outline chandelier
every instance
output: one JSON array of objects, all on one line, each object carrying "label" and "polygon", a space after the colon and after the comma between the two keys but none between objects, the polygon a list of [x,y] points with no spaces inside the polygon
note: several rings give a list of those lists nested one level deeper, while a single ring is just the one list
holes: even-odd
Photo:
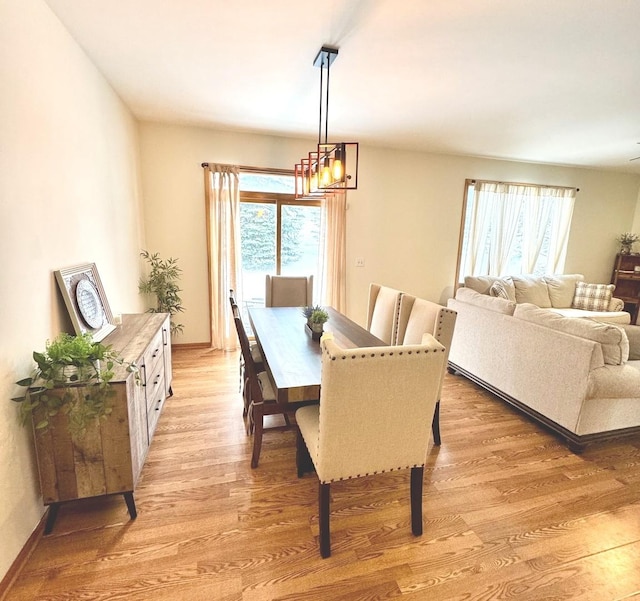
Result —
[{"label": "chandelier", "polygon": [[313,65],[320,68],[320,91],[318,141],[317,147],[300,160],[295,166],[294,172],[295,178],[295,198],[316,197],[324,195],[333,191],[357,189],[358,159],[358,142],[328,142],[328,122],[330,67],[338,54],[338,48],[323,46],[315,57]]}]

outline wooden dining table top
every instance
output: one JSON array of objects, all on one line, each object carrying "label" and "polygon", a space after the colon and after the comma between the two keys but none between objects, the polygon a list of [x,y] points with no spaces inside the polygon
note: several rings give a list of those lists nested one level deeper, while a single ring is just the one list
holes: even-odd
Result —
[{"label": "wooden dining table top", "polygon": [[[319,340],[314,340],[306,328],[306,321],[300,307],[253,307],[248,310],[252,329],[265,361],[265,366],[275,390],[278,401],[282,403],[319,399],[321,376],[321,353]],[[385,346],[384,342],[350,319],[331,307],[325,307],[329,315],[329,319],[324,325],[324,332],[331,332],[336,343],[340,346],[346,348]]]}]

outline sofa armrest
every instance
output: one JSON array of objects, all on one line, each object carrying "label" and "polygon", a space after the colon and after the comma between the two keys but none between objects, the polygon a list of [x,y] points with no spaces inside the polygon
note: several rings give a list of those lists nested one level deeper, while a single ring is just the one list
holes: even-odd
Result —
[{"label": "sofa armrest", "polygon": [[624,301],[621,299],[614,297],[612,297],[610,302],[609,304],[608,311],[624,311]]}]

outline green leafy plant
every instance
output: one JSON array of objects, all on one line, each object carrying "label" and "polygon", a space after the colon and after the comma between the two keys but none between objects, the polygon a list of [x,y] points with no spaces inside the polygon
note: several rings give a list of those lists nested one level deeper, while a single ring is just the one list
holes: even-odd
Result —
[{"label": "green leafy plant", "polygon": [[620,235],[617,239],[621,244],[626,246],[628,245],[632,245],[640,240],[640,236],[633,233],[627,232]]},{"label": "green leafy plant", "polygon": [[178,260],[171,257],[165,260],[161,259],[158,253],[152,254],[143,249],[141,256],[150,264],[150,270],[147,278],[141,278],[139,285],[139,292],[145,294],[153,294],[156,298],[156,306],[147,310],[148,312],[159,313],[170,313],[171,333],[182,332],[184,328],[183,324],[174,322],[174,316],[178,313],[184,311],[180,294],[181,290],[178,285],[182,270],[177,264]]},{"label": "green leafy plant", "polygon": [[302,308],[302,313],[309,323],[311,323],[311,318],[314,312],[315,311],[319,311],[323,310],[321,306],[319,305],[310,305]]},{"label": "green leafy plant", "polygon": [[33,356],[36,366],[29,377],[20,380],[15,384],[26,388],[25,395],[11,399],[21,404],[20,411],[23,423],[26,423],[35,410],[40,419],[35,425],[35,429],[47,429],[50,424],[50,419],[60,413],[67,415],[69,428],[72,433],[78,435],[83,433],[90,421],[107,417],[111,412],[110,398],[116,393],[110,384],[114,376],[115,364],[126,365],[129,371],[137,372],[137,366],[125,363],[111,347],[93,340],[90,333],[78,336],[62,333],[52,341],[47,341],[45,351],[41,352],[34,351]]},{"label": "green leafy plant", "polygon": [[328,321],[329,317],[328,312],[322,308],[318,308],[313,311],[310,317],[311,324],[321,325]]}]

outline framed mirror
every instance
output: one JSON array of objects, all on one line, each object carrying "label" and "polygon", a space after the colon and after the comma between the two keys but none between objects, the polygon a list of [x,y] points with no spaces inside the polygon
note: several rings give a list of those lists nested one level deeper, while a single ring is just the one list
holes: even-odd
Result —
[{"label": "framed mirror", "polygon": [[113,318],[95,263],[88,263],[57,270],[54,273],[63,298],[71,319],[76,335],[81,335],[88,332],[92,334],[94,340],[99,341],[116,328],[113,322]]}]

